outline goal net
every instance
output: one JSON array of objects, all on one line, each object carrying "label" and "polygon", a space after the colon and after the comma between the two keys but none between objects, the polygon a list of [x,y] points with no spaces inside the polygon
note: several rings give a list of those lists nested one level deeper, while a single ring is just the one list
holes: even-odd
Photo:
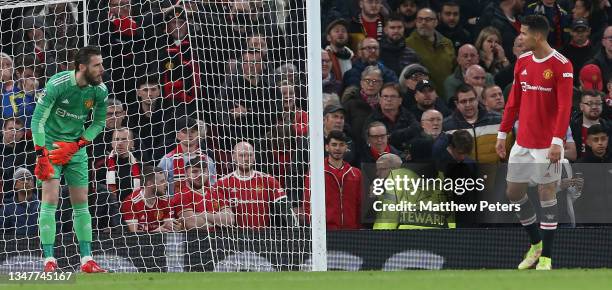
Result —
[{"label": "goal net", "polygon": [[[43,255],[38,235],[38,217],[42,195],[40,184],[32,176],[36,158],[29,129],[37,98],[44,94],[44,85],[55,73],[75,69],[72,60],[79,47],[93,45],[101,48],[105,70],[103,78],[109,92],[105,128],[87,149],[89,156],[89,210],[92,216],[93,240],[93,257],[101,266],[120,272],[237,271],[311,270],[311,227],[303,198],[304,180],[310,169],[310,148],[307,87],[306,1],[265,0],[207,1],[184,0],[20,1],[0,1],[2,92],[2,210],[0,216],[0,273],[11,271],[41,271]],[[79,243],[73,231],[73,217],[69,188],[62,178],[56,217],[57,227],[54,254],[62,271],[79,271]]]}]

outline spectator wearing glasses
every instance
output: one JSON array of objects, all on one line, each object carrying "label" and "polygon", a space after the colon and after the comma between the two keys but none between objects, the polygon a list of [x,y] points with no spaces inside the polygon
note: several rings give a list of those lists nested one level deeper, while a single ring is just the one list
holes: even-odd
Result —
[{"label": "spectator wearing glasses", "polygon": [[438,94],[444,94],[443,83],[446,77],[452,73],[454,67],[455,51],[452,41],[442,35],[435,29],[438,24],[437,14],[429,8],[423,8],[417,13],[416,24],[416,29],[406,40],[407,44],[415,50],[419,56],[423,65],[429,70],[431,79]]},{"label": "spectator wearing glasses", "polygon": [[601,96],[596,91],[588,90],[582,93],[580,105],[580,112],[573,117],[570,122],[570,126],[576,145],[578,158],[583,157],[586,152],[587,130],[592,126],[599,123],[608,135],[612,136],[612,123],[608,120],[601,118],[603,102]]},{"label": "spectator wearing glasses", "polygon": [[360,14],[352,18],[349,27],[350,42],[351,48],[356,49],[361,41],[366,38],[372,38],[381,41],[383,34],[384,18],[382,14],[383,4],[383,0],[359,0]]},{"label": "spectator wearing glasses", "polygon": [[399,90],[399,86],[396,84],[386,84],[382,87],[378,105],[367,119],[365,124],[369,124],[376,121],[384,124],[388,130],[389,136],[389,143],[400,150],[404,150],[407,145],[408,141],[416,136],[421,132],[417,121],[410,111],[401,106],[402,100]]},{"label": "spectator wearing glasses", "polygon": [[[473,136],[474,143],[473,149],[469,154],[471,158],[481,163],[494,163],[500,161],[495,148],[497,138],[497,134],[501,121],[501,115],[494,112],[488,112],[483,106],[479,105],[475,89],[471,86],[466,84],[459,87],[456,94],[455,99],[456,108],[455,112],[444,120],[443,127],[443,131],[449,134],[457,130],[465,129]],[[509,143],[512,138],[508,138],[506,143]],[[511,148],[510,143],[506,148]]]},{"label": "spectator wearing glasses", "polygon": [[344,87],[354,86],[359,85],[361,75],[367,66],[377,66],[381,71],[381,73],[384,83],[393,82],[398,82],[397,74],[380,62],[380,46],[378,40],[371,38],[366,38],[360,42],[357,48],[359,57],[357,61],[354,62],[351,69],[344,74],[343,79]]},{"label": "spectator wearing glasses", "polygon": [[400,155],[400,151],[393,146],[389,144],[389,134],[386,126],[383,122],[375,121],[370,123],[366,126],[365,133],[366,144],[362,147],[362,151],[360,155],[362,164],[372,164],[376,162],[378,158],[386,154],[393,153],[391,154]]},{"label": "spectator wearing glasses", "polygon": [[377,66],[369,66],[362,72],[360,86],[358,87],[350,87],[346,89],[342,97],[342,102],[345,109],[345,116],[350,126],[350,135],[354,137],[359,144],[363,144],[362,135],[365,122],[368,117],[379,103],[380,93],[383,83],[382,71]]}]

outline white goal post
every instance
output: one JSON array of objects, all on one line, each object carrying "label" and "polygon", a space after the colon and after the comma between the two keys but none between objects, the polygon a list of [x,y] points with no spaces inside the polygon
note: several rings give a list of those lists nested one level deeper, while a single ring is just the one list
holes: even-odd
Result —
[{"label": "white goal post", "polygon": [[[75,69],[71,62],[80,47],[91,45],[101,48],[105,68],[104,83],[109,88],[105,129],[87,149],[89,156],[89,202],[93,231],[92,254],[101,266],[121,272],[241,271],[327,271],[325,204],[320,8],[318,1],[300,0],[101,0],[0,0],[0,47],[2,100],[1,121],[3,134],[12,134],[0,144],[12,151],[0,159],[1,192],[0,215],[0,275],[12,271],[41,271],[43,255],[38,235],[38,214],[41,202],[41,189],[33,177],[35,160],[30,128],[31,117],[48,79],[58,72]],[[72,211],[67,183],[62,179],[56,217],[57,231],[54,252],[62,271],[78,271],[79,244],[72,228]],[[161,186],[153,168],[162,169],[165,186]],[[309,188],[311,200],[303,200],[305,188]],[[303,212],[308,202],[311,213]]]}]

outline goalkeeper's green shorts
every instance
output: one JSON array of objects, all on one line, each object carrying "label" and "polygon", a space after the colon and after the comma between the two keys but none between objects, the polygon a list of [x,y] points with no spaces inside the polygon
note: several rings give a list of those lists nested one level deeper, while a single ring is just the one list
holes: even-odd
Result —
[{"label": "goalkeeper's green shorts", "polygon": [[[72,157],[68,164],[64,165],[58,165],[51,163],[54,169],[53,179],[60,179],[62,173],[64,173],[64,177],[67,185],[77,187],[87,187],[89,182],[88,177],[89,170],[88,169],[88,158],[87,153],[85,148],[81,148]],[[47,145],[46,148],[50,151],[54,149],[52,145]]]}]

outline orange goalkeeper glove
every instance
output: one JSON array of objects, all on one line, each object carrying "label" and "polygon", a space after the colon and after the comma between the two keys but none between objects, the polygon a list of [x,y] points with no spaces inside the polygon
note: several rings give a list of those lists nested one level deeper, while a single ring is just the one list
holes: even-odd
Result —
[{"label": "orange goalkeeper glove", "polygon": [[39,146],[35,146],[37,156],[37,160],[34,171],[36,177],[40,180],[44,181],[50,179],[54,174],[54,169],[49,160],[48,151],[45,147]]},{"label": "orange goalkeeper glove", "polygon": [[55,149],[50,152],[49,158],[52,163],[59,165],[63,165],[68,164],[74,154],[81,148],[89,144],[90,142],[82,138],[76,142],[54,142]]}]

